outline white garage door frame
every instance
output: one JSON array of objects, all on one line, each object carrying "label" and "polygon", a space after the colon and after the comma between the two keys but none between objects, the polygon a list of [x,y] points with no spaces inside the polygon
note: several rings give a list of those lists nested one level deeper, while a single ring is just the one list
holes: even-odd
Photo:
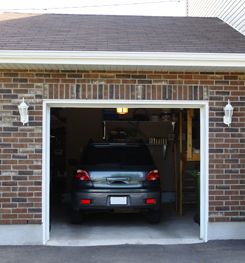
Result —
[{"label": "white garage door frame", "polygon": [[50,205],[50,109],[59,107],[66,108],[114,108],[118,107],[139,108],[196,108],[200,109],[200,133],[201,165],[200,170],[201,174],[200,183],[200,212],[201,216],[200,221],[200,237],[204,242],[208,241],[207,237],[208,231],[208,213],[209,209],[208,202],[208,196],[209,160],[208,156],[209,126],[209,112],[208,101],[180,101],[146,100],[142,101],[132,100],[43,100],[43,147],[42,180],[42,234],[43,244],[45,245],[50,238],[49,227]]}]

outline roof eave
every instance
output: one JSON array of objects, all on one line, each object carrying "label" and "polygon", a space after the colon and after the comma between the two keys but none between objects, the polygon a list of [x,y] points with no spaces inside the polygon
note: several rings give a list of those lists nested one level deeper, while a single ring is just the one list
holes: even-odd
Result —
[{"label": "roof eave", "polygon": [[220,68],[226,68],[229,70],[234,71],[234,69],[240,69],[239,71],[245,71],[245,54],[231,53],[198,53],[176,52],[123,52],[101,51],[48,51],[4,50],[0,50],[0,64],[7,66],[12,64],[47,65],[57,65],[57,67],[64,65],[87,65],[94,66],[98,65],[109,66],[136,66],[153,67],[151,66],[160,67],[187,67],[193,69],[197,67],[203,67],[212,68],[217,70]]}]

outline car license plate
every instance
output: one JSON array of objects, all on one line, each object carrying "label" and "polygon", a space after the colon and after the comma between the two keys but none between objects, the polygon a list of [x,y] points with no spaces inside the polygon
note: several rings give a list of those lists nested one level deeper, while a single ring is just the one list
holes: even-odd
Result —
[{"label": "car license plate", "polygon": [[110,204],[113,205],[126,205],[127,203],[127,198],[125,197],[110,197]]}]

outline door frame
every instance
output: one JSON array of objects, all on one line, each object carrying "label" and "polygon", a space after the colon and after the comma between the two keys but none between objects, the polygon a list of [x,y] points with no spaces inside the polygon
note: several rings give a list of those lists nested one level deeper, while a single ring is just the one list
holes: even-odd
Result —
[{"label": "door frame", "polygon": [[154,100],[69,100],[53,99],[51,100],[43,100],[43,131],[42,129],[43,137],[42,168],[42,224],[43,244],[45,245],[50,238],[49,228],[50,206],[50,114],[51,108],[55,108],[59,107],[66,108],[115,108],[119,107],[136,108],[182,108],[180,109],[189,108],[196,108],[200,109],[200,165],[200,216],[200,239],[207,243],[208,224],[209,200],[208,196],[209,160],[209,105],[208,101],[183,101],[175,100],[177,101]]}]

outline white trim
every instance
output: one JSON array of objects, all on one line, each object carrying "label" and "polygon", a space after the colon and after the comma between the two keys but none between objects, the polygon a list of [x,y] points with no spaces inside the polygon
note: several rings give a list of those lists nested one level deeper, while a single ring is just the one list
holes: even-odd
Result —
[{"label": "white trim", "polygon": [[[49,240],[49,224],[50,205],[49,201],[50,197],[50,157],[49,159],[50,151],[50,106],[47,104],[43,103],[43,128],[42,130],[43,138],[42,165],[42,169],[43,173],[42,180],[42,198],[43,202],[42,211],[43,233],[43,241],[45,240]],[[42,243],[46,245],[46,242]],[[45,206],[44,204],[45,201]]]},{"label": "white trim", "polygon": [[209,102],[205,101],[191,101],[185,100],[187,101],[161,100],[76,100],[68,99],[64,100],[60,99],[44,99],[43,102],[51,107],[68,107],[75,108],[79,107],[84,108],[100,108],[98,107],[104,108],[104,107],[108,108],[125,107],[125,104],[128,108],[132,108],[139,107],[139,105],[143,105],[143,107],[148,108],[181,108],[182,106],[185,108],[199,108],[206,105]]},{"label": "white trim", "polygon": [[208,240],[207,231],[208,233],[208,223],[209,205],[208,207],[209,201],[209,156],[207,150],[208,152],[209,146],[209,111],[208,102],[206,105],[201,107],[200,110],[200,147],[201,151],[200,174],[200,209],[200,225],[204,227],[200,227],[200,238],[207,242]]},{"label": "white trim", "polygon": [[42,198],[43,226],[43,244],[46,244],[49,239],[49,187],[50,189],[49,180],[50,176],[49,165],[49,151],[50,139],[49,134],[50,124],[50,109],[51,107],[96,108],[115,108],[117,104],[118,106],[132,108],[136,107],[153,108],[200,108],[201,120],[201,135],[200,133],[201,141],[201,187],[200,192],[204,194],[200,194],[201,206],[201,216],[202,214],[200,229],[200,238],[204,240],[205,242],[208,241],[207,236],[208,208],[208,142],[208,101],[172,101],[154,100],[138,101],[126,100],[124,101],[120,100],[116,101],[110,100],[88,100],[44,100],[43,103],[43,175],[43,194]]},{"label": "white trim", "polygon": [[81,51],[30,51],[22,50],[18,51],[12,50],[2,50],[0,53],[0,63],[13,64],[55,64],[59,65],[63,64],[76,65],[111,65],[154,66],[186,66],[219,67],[245,67],[245,54],[229,53],[200,53],[166,52],[122,52],[100,51],[87,51],[83,52]]}]

